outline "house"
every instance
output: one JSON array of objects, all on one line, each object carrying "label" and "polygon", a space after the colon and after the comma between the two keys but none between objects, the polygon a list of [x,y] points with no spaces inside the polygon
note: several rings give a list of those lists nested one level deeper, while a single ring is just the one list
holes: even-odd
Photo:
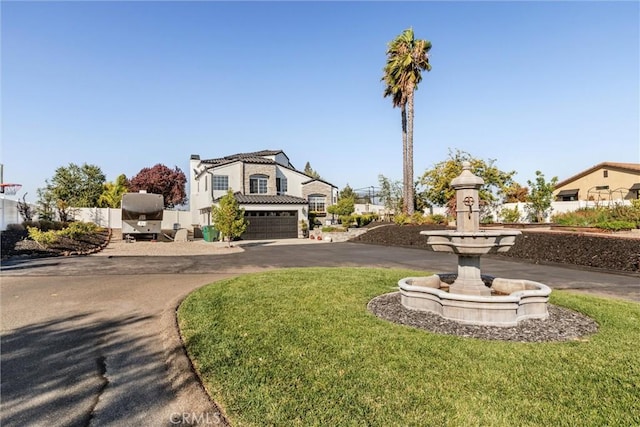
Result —
[{"label": "house", "polygon": [[326,216],[327,208],[337,202],[338,191],[337,187],[321,179],[312,177],[296,169],[282,150],[266,150],[256,152],[235,154],[224,157],[202,160],[199,155],[192,155],[190,159],[190,207],[193,226],[211,225],[211,207],[231,188],[241,208],[245,208],[245,216],[250,223],[242,237],[244,239],[265,239],[294,238],[302,236],[301,221],[308,222],[309,212],[319,217]]},{"label": "house", "polygon": [[640,163],[625,163],[603,162],[570,177],[556,184],[554,191],[554,198],[558,201],[572,201],[576,200],[589,201],[608,201],[638,199],[640,188]]}]

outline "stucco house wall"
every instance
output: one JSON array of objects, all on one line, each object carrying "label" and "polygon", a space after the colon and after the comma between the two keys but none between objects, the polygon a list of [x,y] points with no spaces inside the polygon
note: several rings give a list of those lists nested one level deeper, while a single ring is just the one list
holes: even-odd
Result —
[{"label": "stucco house wall", "polygon": [[[580,200],[584,201],[591,200],[628,200],[638,198],[638,187],[640,187],[640,164],[634,163],[623,163],[603,162],[558,183],[555,188],[554,195],[556,200]],[[577,189],[577,196],[573,195]]]},{"label": "stucco house wall", "polygon": [[[308,199],[309,195],[325,195],[325,209],[337,202],[338,188],[323,180],[317,180],[294,168],[285,152],[265,150],[260,152],[250,153],[243,153],[207,160],[201,160],[199,155],[192,155],[190,163],[190,206],[192,226],[207,225],[211,223],[210,212],[211,206],[216,200],[225,195],[227,191],[213,190],[212,181],[214,175],[224,175],[228,177],[228,187],[235,193],[239,193],[244,196],[250,196],[248,205],[239,204],[247,211],[295,211],[299,220],[306,221],[309,213]],[[267,181],[267,193],[259,194],[258,203],[250,192],[250,178],[255,175],[263,175]],[[278,192],[278,177],[282,185],[286,179],[286,191],[282,190]]]}]

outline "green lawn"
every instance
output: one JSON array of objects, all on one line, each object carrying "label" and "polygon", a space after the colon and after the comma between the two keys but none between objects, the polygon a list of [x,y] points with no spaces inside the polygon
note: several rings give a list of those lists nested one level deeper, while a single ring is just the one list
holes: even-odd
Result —
[{"label": "green lawn", "polygon": [[375,296],[397,290],[397,279],[426,272],[380,269],[348,268],[283,269],[214,283],[191,294],[179,308],[178,317],[185,343],[211,397],[222,406],[234,426],[256,425],[299,426],[325,425],[428,426],[537,426],[541,425],[622,426],[640,425],[640,304],[553,291],[551,302],[582,312],[598,321],[599,333],[580,341],[560,343],[508,343],[438,335],[380,320],[368,312],[365,305]]}]

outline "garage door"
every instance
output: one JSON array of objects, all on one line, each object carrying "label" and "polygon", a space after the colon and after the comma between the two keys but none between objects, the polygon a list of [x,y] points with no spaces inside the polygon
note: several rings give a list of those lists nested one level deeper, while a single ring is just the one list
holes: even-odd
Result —
[{"label": "garage door", "polygon": [[250,223],[241,238],[245,240],[298,238],[298,211],[245,211],[245,217]]}]

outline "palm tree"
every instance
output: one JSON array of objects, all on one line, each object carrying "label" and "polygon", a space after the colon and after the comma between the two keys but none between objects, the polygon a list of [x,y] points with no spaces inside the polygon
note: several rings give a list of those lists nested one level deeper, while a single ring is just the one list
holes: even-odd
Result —
[{"label": "palm tree", "polygon": [[387,50],[387,60],[382,80],[386,85],[383,97],[392,96],[393,107],[401,107],[402,126],[403,158],[403,212],[411,216],[414,212],[413,155],[414,93],[422,79],[421,70],[431,71],[428,52],[431,48],[431,42],[427,40],[415,40],[412,28],[408,28],[390,43]]},{"label": "palm tree", "polygon": [[103,192],[100,197],[98,201],[99,206],[102,207],[118,208],[120,206],[122,195],[128,191],[127,186],[127,180],[126,175],[122,174],[117,177],[116,182],[109,182],[104,184],[103,188]]}]

